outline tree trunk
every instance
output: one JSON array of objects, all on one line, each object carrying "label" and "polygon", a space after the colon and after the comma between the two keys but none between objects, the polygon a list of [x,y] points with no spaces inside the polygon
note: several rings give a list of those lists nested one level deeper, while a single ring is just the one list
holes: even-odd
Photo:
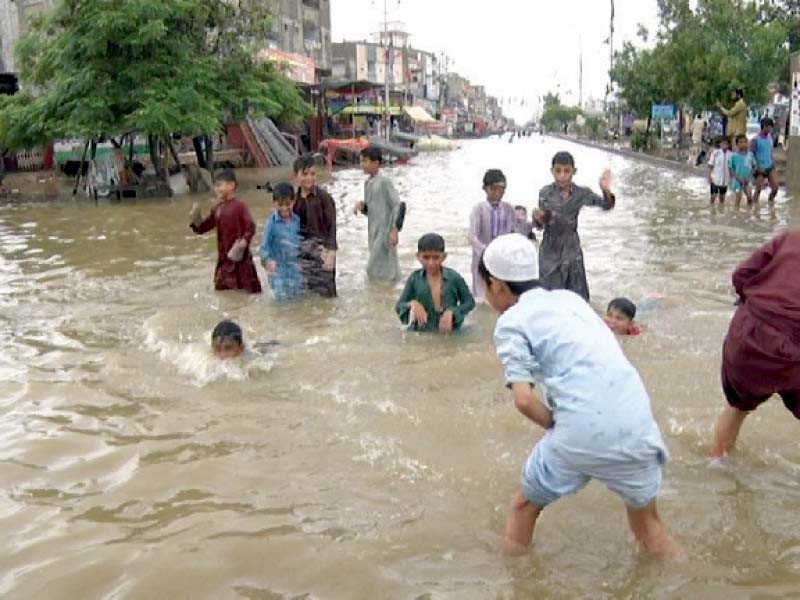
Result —
[{"label": "tree trunk", "polygon": [[148,145],[151,161],[156,175],[159,175],[160,171],[160,163],[157,146],[157,136],[151,135],[153,134],[148,134]]},{"label": "tree trunk", "polygon": [[205,137],[206,149],[206,167],[211,175],[212,182],[214,179],[214,169],[213,146],[213,138],[207,136]]},{"label": "tree trunk", "polygon": [[206,160],[201,141],[203,138],[199,136],[196,136],[192,138],[193,145],[197,159],[198,167],[202,168],[206,168]]},{"label": "tree trunk", "polygon": [[90,141],[87,141],[84,146],[84,148],[81,159],[80,164],[76,178],[75,185],[73,191],[73,196],[77,194],[77,192],[83,172],[84,165],[86,160],[86,156],[90,145]]}]

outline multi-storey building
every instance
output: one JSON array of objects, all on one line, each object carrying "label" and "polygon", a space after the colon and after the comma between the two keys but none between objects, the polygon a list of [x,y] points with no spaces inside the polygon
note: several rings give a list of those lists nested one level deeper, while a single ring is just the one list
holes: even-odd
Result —
[{"label": "multi-storey building", "polygon": [[267,0],[273,16],[272,32],[267,42],[270,49],[306,57],[314,61],[317,81],[331,74],[331,0]]}]

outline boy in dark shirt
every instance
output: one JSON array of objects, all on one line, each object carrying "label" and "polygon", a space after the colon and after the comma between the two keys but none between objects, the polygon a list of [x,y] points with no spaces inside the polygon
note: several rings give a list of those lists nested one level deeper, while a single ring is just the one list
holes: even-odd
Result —
[{"label": "boy in dark shirt", "polygon": [[336,297],[336,268],[337,236],[336,207],[331,195],[317,185],[317,173],[314,158],[310,155],[305,155],[298,158],[293,164],[296,192],[294,211],[300,219],[301,242],[300,253],[300,263],[307,290],[324,297]]},{"label": "boy in dark shirt", "polygon": [[416,271],[409,277],[395,309],[402,322],[411,324],[411,328],[416,331],[439,332],[447,333],[460,328],[466,315],[475,308],[475,301],[464,280],[456,271],[442,266],[446,258],[445,241],[439,234],[429,233],[419,238],[417,257],[423,268]]}]

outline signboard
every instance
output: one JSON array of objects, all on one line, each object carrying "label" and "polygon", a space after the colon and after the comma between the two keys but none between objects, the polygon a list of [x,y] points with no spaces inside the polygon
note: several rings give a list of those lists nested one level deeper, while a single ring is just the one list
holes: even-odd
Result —
[{"label": "signboard", "polygon": [[298,83],[310,84],[312,85],[316,83],[315,74],[315,63],[313,59],[299,54],[289,53],[274,49],[263,49],[258,54],[259,59],[278,63],[285,75],[289,78]]},{"label": "signboard", "polygon": [[791,100],[790,125],[790,136],[796,136],[800,135],[800,72],[792,72]]},{"label": "signboard", "polygon": [[671,104],[653,104],[652,107],[651,116],[653,120],[671,120],[675,118],[675,106]]}]

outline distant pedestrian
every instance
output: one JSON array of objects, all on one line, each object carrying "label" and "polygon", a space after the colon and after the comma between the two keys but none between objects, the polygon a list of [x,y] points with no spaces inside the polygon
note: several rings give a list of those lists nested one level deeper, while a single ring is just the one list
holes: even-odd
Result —
[{"label": "distant pedestrian", "polygon": [[708,160],[709,172],[710,194],[710,203],[713,205],[716,198],[719,199],[720,204],[724,203],[731,177],[730,170],[730,161],[732,154],[729,148],[729,141],[727,137],[716,138],[714,144],[715,148],[711,153]]},{"label": "distant pedestrian", "polygon": [[507,185],[506,177],[500,169],[488,169],[484,175],[483,180],[483,190],[486,196],[484,200],[474,206],[470,215],[469,234],[469,240],[472,247],[472,292],[476,299],[483,299],[485,288],[483,281],[478,272],[478,266],[482,253],[490,242],[501,235],[518,231],[517,219],[514,208],[511,204],[502,201],[506,191]]},{"label": "distant pedestrian", "polygon": [[758,202],[761,191],[765,185],[765,180],[769,182],[771,189],[768,201],[773,202],[777,194],[779,185],[775,171],[773,156],[773,140],[772,131],[774,126],[774,122],[771,118],[765,117],[760,122],[761,128],[759,134],[751,142],[751,151],[754,155],[756,164],[755,173],[756,180],[754,197],[753,198],[754,202]]},{"label": "distant pedestrian", "polygon": [[191,215],[191,229],[198,235],[216,228],[217,234],[218,257],[215,270],[214,281],[216,290],[238,289],[253,293],[261,293],[261,287],[249,247],[256,228],[250,211],[247,205],[236,197],[238,187],[234,171],[227,168],[216,175],[214,189],[218,203],[213,207],[209,216],[203,220],[198,203],[193,204]]},{"label": "distant pedestrian", "polygon": [[553,157],[551,171],[555,182],[542,188],[539,195],[539,206],[533,213],[533,220],[537,227],[545,229],[539,255],[539,267],[542,281],[548,289],[568,289],[578,294],[588,302],[590,297],[580,240],[577,229],[580,210],[585,206],[598,206],[605,210],[613,209],[615,205],[615,197],[610,188],[611,182],[611,174],[608,170],[604,172],[599,181],[603,196],[597,195],[588,188],[574,185],[573,178],[576,172],[574,159],[569,152],[559,152]]},{"label": "distant pedestrian", "polygon": [[273,193],[274,212],[267,218],[260,253],[262,263],[268,274],[270,287],[277,302],[285,302],[298,299],[303,295],[304,289],[299,260],[300,240],[300,219],[293,211],[295,200],[295,191],[291,184],[284,182],[275,186]]},{"label": "distant pedestrian", "polygon": [[368,233],[369,255],[367,266],[368,279],[376,281],[395,281],[401,276],[397,251],[400,226],[399,220],[403,210],[397,193],[391,181],[380,173],[383,157],[380,149],[370,146],[361,151],[361,169],[370,177],[365,183],[365,199],[356,205],[354,212],[366,215],[368,220]]},{"label": "distant pedestrian", "polygon": [[305,284],[308,291],[323,297],[333,297],[337,295],[336,282],[337,222],[336,207],[334,201],[328,192],[317,185],[317,172],[314,158],[310,155],[305,155],[298,158],[293,165],[296,191],[294,209],[295,214],[299,217],[301,238],[300,253],[300,264]]},{"label": "distant pedestrian", "polygon": [[689,164],[695,163],[703,148],[704,135],[708,124],[699,112],[692,122],[691,128],[692,142],[692,147],[689,159]]},{"label": "distant pedestrian", "polygon": [[748,141],[746,135],[740,134],[735,138],[736,148],[736,152],[731,155],[729,164],[730,168],[732,190],[735,195],[736,207],[740,206],[743,191],[747,199],[748,205],[753,203],[753,199],[750,185],[750,181],[755,169],[755,158],[748,148]]},{"label": "distant pedestrian", "polygon": [[730,109],[726,109],[720,101],[716,103],[717,108],[728,118],[728,123],[726,133],[731,139],[740,134],[746,135],[747,131],[747,106],[744,100],[744,92],[740,87],[732,91],[731,98],[734,104]]},{"label": "distant pedestrian", "polygon": [[800,276],[800,230],[793,230],[776,237],[758,250],[734,272],[732,279],[739,301],[723,346],[721,377],[723,390],[729,406],[724,409],[716,425],[711,455],[720,458],[733,449],[743,422],[748,415],[774,394],[779,394],[785,406],[800,420]]}]

